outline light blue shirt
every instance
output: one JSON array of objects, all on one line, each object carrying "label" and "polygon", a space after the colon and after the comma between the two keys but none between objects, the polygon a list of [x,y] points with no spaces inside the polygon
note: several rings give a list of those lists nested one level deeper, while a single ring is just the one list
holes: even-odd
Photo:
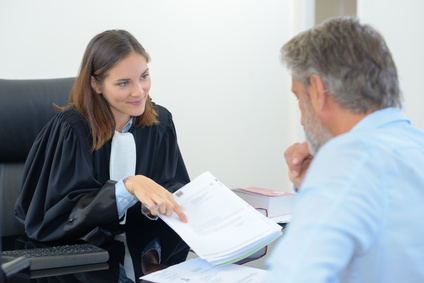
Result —
[{"label": "light blue shirt", "polygon": [[424,132],[411,126],[409,121],[402,111],[396,108],[387,108],[373,113],[365,117],[348,133],[335,137],[324,145],[313,160],[298,194],[292,220],[286,233],[273,250],[267,261],[269,275],[266,282],[318,283],[323,282],[354,282],[375,283],[424,282]]}]

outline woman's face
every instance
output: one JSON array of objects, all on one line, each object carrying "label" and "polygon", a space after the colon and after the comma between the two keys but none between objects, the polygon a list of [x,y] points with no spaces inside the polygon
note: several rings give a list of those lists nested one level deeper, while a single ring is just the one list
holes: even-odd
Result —
[{"label": "woman's face", "polygon": [[141,55],[135,52],[132,52],[112,68],[108,72],[101,86],[97,84],[94,78],[92,78],[92,85],[96,92],[101,93],[109,104],[115,119],[116,125],[116,130],[120,132],[125,125],[129,120],[131,116],[139,116],[143,114],[147,97],[151,86],[151,81],[146,59]]}]

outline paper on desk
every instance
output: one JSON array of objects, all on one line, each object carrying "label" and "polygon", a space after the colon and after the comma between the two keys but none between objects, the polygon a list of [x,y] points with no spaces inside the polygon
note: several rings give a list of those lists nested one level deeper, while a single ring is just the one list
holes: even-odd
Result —
[{"label": "paper on desk", "polygon": [[201,283],[204,282],[220,282],[231,283],[235,282],[242,283],[250,283],[263,282],[267,273],[266,270],[244,266],[231,264],[223,266],[215,267],[210,264],[206,261],[200,258],[195,258],[170,267],[166,269],[149,274],[140,278],[142,281],[166,283],[185,282]]},{"label": "paper on desk", "polygon": [[234,262],[246,257],[281,236],[281,226],[280,226],[257,211],[244,201],[228,188],[220,182],[209,172],[205,172],[191,182],[174,193],[175,199],[182,208],[188,219],[188,223],[181,222],[175,213],[171,216],[159,215],[165,222],[178,233],[197,255],[216,266]]}]

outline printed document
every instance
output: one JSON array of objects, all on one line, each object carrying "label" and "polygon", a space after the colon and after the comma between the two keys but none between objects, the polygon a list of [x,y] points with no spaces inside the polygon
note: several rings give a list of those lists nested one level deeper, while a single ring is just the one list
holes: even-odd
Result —
[{"label": "printed document", "polygon": [[191,182],[174,193],[174,198],[182,208],[188,219],[187,223],[181,222],[175,213],[171,216],[159,215],[172,229],[176,231],[198,256],[215,266],[236,262],[248,256],[281,236],[281,226],[257,211],[223,184],[209,172],[205,172]]},{"label": "printed document", "polygon": [[142,277],[140,282],[156,282],[165,283],[186,282],[199,283],[206,282],[245,283],[255,283],[264,282],[267,271],[265,270],[239,265],[231,264],[218,267],[213,266],[203,259],[198,258],[194,258],[176,265],[171,266],[163,270],[158,271]]}]

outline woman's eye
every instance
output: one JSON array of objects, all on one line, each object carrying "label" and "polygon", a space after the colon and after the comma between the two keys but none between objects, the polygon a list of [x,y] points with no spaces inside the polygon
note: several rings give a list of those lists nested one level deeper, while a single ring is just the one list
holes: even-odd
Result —
[{"label": "woman's eye", "polygon": [[140,77],[142,78],[140,79],[144,80],[150,75],[148,74],[146,74]]},{"label": "woman's eye", "polygon": [[128,82],[122,82],[118,84],[119,86],[123,87],[127,86]]}]

